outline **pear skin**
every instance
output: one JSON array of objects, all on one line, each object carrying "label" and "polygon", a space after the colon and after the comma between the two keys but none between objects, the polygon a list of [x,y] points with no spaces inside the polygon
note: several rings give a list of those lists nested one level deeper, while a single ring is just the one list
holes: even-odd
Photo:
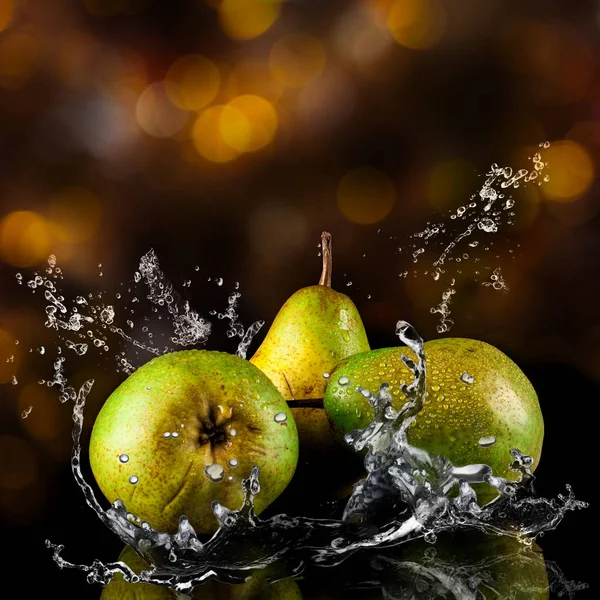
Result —
[{"label": "pear skin", "polygon": [[[408,432],[408,442],[431,453],[444,455],[456,466],[484,463],[491,467],[495,475],[514,480],[518,475],[509,468],[512,462],[511,449],[516,448],[534,459],[533,470],[537,466],[541,453],[544,431],[542,414],[535,390],[520,368],[500,350],[485,342],[460,338],[447,338],[425,342],[424,347],[427,363],[427,401]],[[416,357],[410,349],[402,347],[381,349],[359,354],[342,361],[332,374],[324,400],[324,407],[333,426],[340,437],[347,432],[364,427],[373,419],[373,412],[368,400],[355,390],[358,385],[376,392],[383,381],[389,383],[395,409],[399,409],[407,400],[400,390],[400,383],[410,383],[414,377],[400,358],[403,353],[415,361]],[[476,484],[480,501],[486,501],[497,495],[487,484]],[[349,377],[350,385],[340,385],[338,379],[343,376]]]},{"label": "pear skin", "polygon": [[293,484],[284,496],[296,495],[294,490],[318,483],[321,499],[336,498],[350,491],[348,485],[356,479],[357,467],[353,457],[335,437],[322,406],[322,401],[328,381],[323,375],[331,372],[340,361],[347,357],[370,349],[365,329],[357,308],[349,297],[331,288],[332,261],[331,235],[323,231],[322,238],[323,268],[319,284],[299,289],[286,301],[276,316],[264,340],[250,361],[268,375],[290,406],[299,431],[300,445],[299,467]]},{"label": "pear skin", "polygon": [[218,522],[211,509],[211,503],[214,499],[231,509],[238,509],[243,502],[242,479],[249,477],[253,465],[259,466],[261,490],[255,500],[256,513],[260,512],[282,492],[292,478],[298,460],[298,440],[297,429],[289,407],[268,377],[248,361],[221,351],[190,350],[171,353],[155,358],[141,367],[120,385],[105,402],[96,419],[90,439],[90,464],[99,487],[109,501],[122,500],[128,510],[158,530],[173,532],[177,530],[179,516],[185,514],[198,533],[209,533],[217,530]]},{"label": "pear skin", "polygon": [[250,361],[268,375],[286,400],[291,401],[323,398],[328,383],[323,374],[328,373],[344,358],[370,349],[363,323],[355,305],[349,297],[331,288],[331,236],[325,232],[322,237],[323,271],[320,284],[303,288],[295,292],[284,304],[275,318],[264,340]]}]

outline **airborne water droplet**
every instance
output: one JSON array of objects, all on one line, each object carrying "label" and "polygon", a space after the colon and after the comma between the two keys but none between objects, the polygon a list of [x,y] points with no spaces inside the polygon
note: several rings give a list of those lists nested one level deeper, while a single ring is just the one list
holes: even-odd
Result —
[{"label": "airborne water droplet", "polygon": [[287,419],[287,415],[283,412],[278,412],[274,417],[275,422],[280,423],[284,423]]},{"label": "airborne water droplet", "polygon": [[169,438],[171,437],[171,433],[169,432],[164,432],[163,436],[165,437],[163,438]]},{"label": "airborne water droplet", "polygon": [[323,373],[322,376],[324,379],[328,379],[330,378],[330,374],[328,373]]},{"label": "airborne water droplet", "polygon": [[237,433],[236,429],[235,428],[231,428],[233,429],[230,429],[229,433],[231,437],[235,437]]},{"label": "airborne water droplet", "polygon": [[224,470],[222,466],[218,464],[211,464],[206,466],[205,467],[205,472],[209,479],[214,482],[217,483],[223,480],[224,474]]},{"label": "airborne water droplet", "polygon": [[119,457],[120,462],[123,463],[127,463],[129,460],[129,456],[126,454],[121,454]]},{"label": "airborne water droplet", "polygon": [[177,438],[179,437],[179,433],[177,432],[172,432],[171,435],[173,438]]},{"label": "airborne water droplet", "polygon": [[138,482],[138,477],[134,475],[132,475],[131,477],[130,475],[129,482],[132,484],[137,484]]},{"label": "airborne water droplet", "polygon": [[348,385],[350,382],[349,378],[346,376],[341,376],[338,380],[338,384],[344,386]]},{"label": "airborne water droplet", "polygon": [[228,463],[230,467],[234,468],[238,466],[239,462],[237,458],[233,458],[229,459]]},{"label": "airborne water droplet", "polygon": [[18,380],[17,380],[16,376],[13,375],[11,381],[12,385],[16,385],[18,384]]},{"label": "airborne water droplet", "polygon": [[473,384],[475,380],[473,376],[466,372],[465,372],[460,376],[460,380],[464,383],[468,384],[469,385]]},{"label": "airborne water droplet", "polygon": [[21,416],[22,419],[26,419],[28,417],[31,412],[33,408],[33,406],[29,406],[29,407],[22,411]]},{"label": "airborne water droplet", "polygon": [[496,443],[497,439],[493,436],[483,436],[485,437],[480,438],[479,443],[478,441],[480,447],[487,448],[492,446]]}]

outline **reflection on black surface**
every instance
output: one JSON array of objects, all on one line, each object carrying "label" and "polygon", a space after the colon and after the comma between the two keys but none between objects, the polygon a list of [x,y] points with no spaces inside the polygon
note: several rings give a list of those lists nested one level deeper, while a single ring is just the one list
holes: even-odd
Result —
[{"label": "reflection on black surface", "polygon": [[[435,545],[420,541],[383,551],[359,553],[336,567],[323,568],[313,567],[297,579],[286,577],[286,565],[279,564],[249,573],[246,583],[233,585],[213,579],[197,587],[191,597],[179,594],[167,588],[145,583],[130,583],[117,576],[103,589],[101,600],[161,600],[190,598],[208,600],[301,600],[375,599],[396,600],[432,600],[439,598],[462,600],[504,599],[519,600],[542,600],[550,598],[551,593],[559,597],[574,598],[576,592],[588,588],[587,584],[568,581],[555,563],[545,561],[541,550],[537,545],[526,546],[511,537],[486,535],[471,532],[440,537]],[[149,566],[127,545],[118,558],[138,573]]]}]

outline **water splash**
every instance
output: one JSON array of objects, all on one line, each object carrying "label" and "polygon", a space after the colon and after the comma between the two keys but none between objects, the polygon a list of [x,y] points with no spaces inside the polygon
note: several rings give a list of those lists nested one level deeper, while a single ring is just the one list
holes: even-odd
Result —
[{"label": "water splash", "polygon": [[[480,257],[468,253],[478,246],[481,252],[480,240],[472,237],[484,236],[483,253],[492,250],[494,246],[494,234],[501,232],[514,223],[514,213],[515,199],[508,193],[524,184],[541,185],[549,179],[542,174],[547,165],[542,158],[541,152],[549,147],[549,141],[539,144],[540,150],[529,157],[532,166],[514,171],[512,167],[504,167],[492,164],[479,191],[473,194],[465,204],[450,212],[439,222],[428,222],[424,229],[411,235],[404,249],[398,247],[398,253],[409,252],[411,262],[415,264],[425,259],[427,265],[421,273],[415,266],[412,271],[413,275],[426,274],[445,286],[440,303],[430,309],[430,313],[439,315],[438,333],[447,333],[454,324],[454,320],[449,318],[451,297],[456,291],[454,282],[463,272],[461,263],[470,260],[480,262]],[[498,290],[509,291],[497,267],[489,282],[481,282],[485,286]],[[410,271],[401,271],[398,276],[406,278]],[[493,269],[486,265],[484,271]],[[452,284],[446,284],[451,278]]]},{"label": "water splash", "polygon": [[[181,515],[177,532],[173,534],[158,531],[129,511],[120,499],[104,511],[81,472],[81,436],[85,403],[94,383],[90,379],[77,391],[73,412],[73,434],[72,471],[87,503],[110,530],[132,547],[152,566],[136,575],[126,564],[95,561],[90,565],[79,565],[62,559],[63,546],[46,541],[58,566],[86,571],[88,581],[106,584],[118,572],[126,581],[152,583],[186,594],[212,577],[228,583],[242,583],[252,570],[262,569],[282,559],[295,575],[310,565],[314,567],[339,565],[357,553],[422,540],[432,545],[441,534],[458,531],[474,531],[506,536],[522,542],[523,549],[529,547],[538,535],[555,528],[569,511],[584,508],[587,504],[575,499],[570,487],[556,499],[539,498],[534,494],[531,458],[514,449],[512,469],[520,476],[517,482],[494,476],[489,466],[482,464],[455,467],[445,457],[432,455],[407,443],[407,431],[425,405],[427,368],[422,339],[408,322],[398,321],[396,334],[415,353],[417,361],[402,354],[402,360],[413,375],[413,381],[400,386],[408,401],[398,410],[393,410],[389,384],[382,383],[376,393],[359,385],[356,389],[370,400],[375,418],[366,428],[348,433],[345,440],[357,451],[366,449],[365,466],[367,476],[356,485],[339,519],[314,519],[280,514],[263,520],[254,513],[254,499],[260,492],[259,471],[256,466],[242,483],[244,498],[241,508],[234,510],[213,501],[211,506],[219,527],[209,541],[201,542],[187,518]],[[431,562],[422,574],[429,580],[436,573],[444,577],[437,582],[458,590],[464,582],[465,570],[442,569],[442,563]],[[482,506],[478,505],[472,483],[488,483],[499,492],[499,497]],[[221,480],[222,465],[207,465],[206,474],[217,486]],[[231,547],[253,547],[253,552],[231,560]],[[413,568],[408,564],[395,563],[393,570],[404,573]]]}]

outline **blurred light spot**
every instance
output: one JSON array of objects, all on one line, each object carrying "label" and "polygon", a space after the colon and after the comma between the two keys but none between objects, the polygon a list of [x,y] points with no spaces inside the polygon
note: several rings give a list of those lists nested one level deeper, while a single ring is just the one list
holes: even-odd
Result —
[{"label": "blurred light spot", "polygon": [[308,229],[306,220],[302,212],[296,207],[277,202],[269,202],[259,206],[251,215],[249,229],[250,243],[256,253],[260,255],[266,262],[275,262],[283,266],[295,253],[299,252],[305,247]]},{"label": "blurred light spot", "polygon": [[164,83],[162,82],[155,82],[147,87],[139,97],[136,108],[136,117],[139,124],[145,132],[155,137],[161,138],[173,136],[179,132],[185,125],[188,119],[188,114],[172,104],[167,96]]},{"label": "blurred light spot", "polygon": [[[223,163],[234,160],[240,153],[226,142],[222,137],[221,118],[223,112],[227,109],[227,105],[217,105],[205,109],[198,117],[193,127],[192,134],[194,145],[199,154],[212,162]],[[235,111],[236,109],[229,107],[228,112]]]},{"label": "blurred light spot", "polygon": [[8,89],[16,89],[22,86],[28,80],[35,70],[38,53],[38,43],[33,37],[24,33],[14,33],[9,35],[0,41],[0,85]]},{"label": "blurred light spot", "polygon": [[362,0],[362,5],[365,9],[375,24],[381,28],[387,28],[387,21],[390,12],[397,0]]},{"label": "blurred light spot", "polygon": [[298,97],[297,108],[298,112],[305,122],[305,127],[301,130],[307,133],[321,135],[325,130],[335,128],[348,119],[352,113],[356,103],[356,91],[352,80],[341,70],[328,69],[325,75],[310,85],[302,89]]},{"label": "blurred light spot", "polygon": [[598,186],[589,193],[585,194],[569,202],[549,202],[545,205],[548,211],[557,219],[561,222],[571,227],[575,227],[581,225],[590,221],[600,213],[600,196],[598,193]]},{"label": "blurred light spot", "polygon": [[222,29],[227,35],[233,39],[239,40],[252,39],[262,34],[270,28],[279,16],[281,0],[223,0],[219,8],[219,18]]},{"label": "blurred light spot", "polygon": [[[9,331],[0,328],[0,384],[11,382],[12,376],[16,374],[18,365],[18,347],[15,343],[14,337]],[[10,356],[14,356],[13,361],[8,360]]]},{"label": "blurred light spot", "polygon": [[181,57],[172,64],[167,73],[165,83],[167,96],[175,106],[183,110],[190,111],[200,110],[210,103],[218,93],[220,85],[220,73],[215,64],[206,58],[198,54],[194,54]]},{"label": "blurred light spot", "polygon": [[548,164],[545,171],[549,178],[548,182],[543,183],[541,189],[545,196],[551,200],[568,202],[573,200],[585,192],[591,184],[595,175],[593,161],[585,148],[574,141],[562,140],[563,141],[552,142],[549,148],[542,153],[542,160]]},{"label": "blurred light spot", "polygon": [[36,439],[46,441],[56,439],[65,428],[68,422],[63,415],[69,416],[60,410],[61,404],[57,400],[57,394],[52,392],[49,388],[33,383],[25,386],[19,395],[17,415],[21,415],[23,411],[32,406],[33,408],[28,417],[22,421],[22,424],[31,436]]},{"label": "blurred light spot", "polygon": [[49,219],[53,226],[53,232],[57,238],[64,242],[75,243],[84,242],[94,234],[99,224],[101,213],[101,209],[99,201],[92,193],[85,189],[71,186],[60,191],[50,198],[49,207]]},{"label": "blurred light spot", "polygon": [[290,87],[302,87],[320,75],[324,68],[326,60],[325,51],[319,41],[309,35],[300,33],[288,35],[275,43],[269,55],[269,65],[274,79]]},{"label": "blurred light spot", "polygon": [[13,266],[22,267],[32,266],[49,254],[50,244],[50,234],[48,224],[40,215],[29,211],[17,211],[7,214],[0,224],[0,252],[4,260]]},{"label": "blurred light spot", "polygon": [[84,4],[89,12],[93,15],[98,16],[108,16],[117,14],[127,9],[129,4],[129,0],[84,0]]},{"label": "blurred light spot", "polygon": [[247,59],[239,62],[231,72],[227,79],[224,90],[229,98],[246,94],[256,94],[268,99],[275,100],[281,96],[284,86],[279,82],[274,80],[271,76],[270,70],[263,61],[251,59]]},{"label": "blurred light spot", "polygon": [[435,46],[442,38],[445,31],[446,17],[445,10],[438,0],[396,0],[389,10],[387,21],[388,27],[393,37],[400,45],[413,49],[426,49]]},{"label": "blurred light spot", "polygon": [[13,0],[0,0],[0,32],[7,28],[12,18],[13,12]]},{"label": "blurred light spot", "polygon": [[224,140],[237,151],[242,152],[256,151],[270,143],[277,129],[278,121],[277,114],[272,104],[263,98],[252,95],[245,95],[234,99],[224,109],[220,117],[221,134]]},{"label": "blurred light spot", "polygon": [[12,435],[2,435],[0,438],[0,455],[2,459],[0,462],[0,488],[7,490],[20,490],[26,488],[35,482],[38,472],[38,460],[34,449],[30,443],[19,437]]},{"label": "blurred light spot", "polygon": [[371,167],[360,167],[348,172],[339,182],[337,190],[337,198],[338,208],[347,219],[357,224],[372,224],[382,220],[390,213],[395,203],[396,195],[394,184],[390,178],[380,171]]},{"label": "blurred light spot", "polygon": [[446,209],[462,203],[467,203],[470,196],[477,188],[478,179],[475,166],[467,160],[461,159],[454,159],[437,163],[431,171],[427,185],[427,197],[433,207],[440,209]]},{"label": "blurred light spot", "polygon": [[98,49],[95,40],[89,36],[80,33],[76,33],[62,38],[58,64],[58,69],[60,78],[63,83],[72,87],[78,87],[89,81],[92,74],[91,64]]},{"label": "blurred light spot", "polygon": [[378,26],[365,7],[358,4],[353,6],[338,20],[334,32],[334,41],[336,49],[340,56],[352,61],[360,66],[367,66],[382,58],[393,45],[393,39],[388,30]]}]

